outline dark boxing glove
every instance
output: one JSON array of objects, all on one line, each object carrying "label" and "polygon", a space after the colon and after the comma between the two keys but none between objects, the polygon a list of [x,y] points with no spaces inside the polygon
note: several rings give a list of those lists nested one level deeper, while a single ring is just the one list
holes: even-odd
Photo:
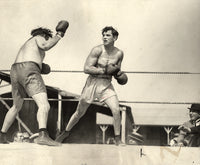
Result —
[{"label": "dark boxing glove", "polygon": [[106,68],[105,73],[108,75],[114,75],[115,76],[120,70],[118,66],[119,65],[113,64],[108,64]]},{"label": "dark boxing glove", "polygon": [[42,74],[49,74],[51,71],[51,69],[49,65],[44,63],[42,63],[41,75]]},{"label": "dark boxing glove", "polygon": [[69,25],[69,23],[67,21],[63,20],[61,21],[60,21],[56,27],[57,34],[58,34],[62,37],[63,37]]},{"label": "dark boxing glove", "polygon": [[124,85],[128,82],[128,78],[126,74],[124,72],[120,71],[114,76],[117,81],[120,85]]}]

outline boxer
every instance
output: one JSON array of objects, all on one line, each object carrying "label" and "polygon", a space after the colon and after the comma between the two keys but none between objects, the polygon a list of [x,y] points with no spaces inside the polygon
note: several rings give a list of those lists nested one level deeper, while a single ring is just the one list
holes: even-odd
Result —
[{"label": "boxer", "polygon": [[118,33],[113,27],[109,26],[102,29],[102,36],[103,44],[97,46],[92,49],[89,55],[86,60],[84,67],[84,72],[89,75],[86,82],[85,86],[83,89],[77,108],[75,112],[72,116],[64,131],[56,138],[56,141],[61,142],[69,136],[70,131],[73,127],[85,113],[90,105],[94,99],[98,99],[101,102],[103,102],[108,105],[112,112],[114,120],[114,130],[116,146],[123,143],[120,140],[120,128],[121,120],[119,107],[119,103],[117,95],[111,82],[113,76],[118,79],[121,84],[125,84],[128,80],[122,76],[121,69],[121,64],[124,56],[123,51],[114,46],[115,41],[118,39]]},{"label": "boxer", "polygon": [[34,100],[38,107],[37,118],[38,123],[39,127],[39,137],[35,141],[37,144],[53,146],[61,145],[57,142],[56,142],[49,137],[46,127],[47,125],[48,111],[49,113],[50,106],[48,101],[46,88],[43,80],[41,74],[46,74],[50,73],[50,66],[43,63],[45,56],[45,52],[55,46],[58,42],[64,35],[69,25],[69,22],[62,20],[64,21],[60,21],[56,27],[57,32],[55,36],[52,36],[52,31],[46,28],[41,28],[33,29],[31,32],[32,37],[30,38],[23,44],[18,53],[14,63],[11,68],[11,72],[10,73],[12,89],[13,105],[6,115],[4,121],[0,134],[0,143],[7,143],[6,133],[14,121],[18,112],[21,110],[23,104],[24,98],[28,94]]}]

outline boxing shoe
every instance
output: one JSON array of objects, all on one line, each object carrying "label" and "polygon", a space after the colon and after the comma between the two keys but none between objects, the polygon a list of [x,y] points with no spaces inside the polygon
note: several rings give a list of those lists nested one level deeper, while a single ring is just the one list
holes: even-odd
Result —
[{"label": "boxing shoe", "polygon": [[38,136],[35,140],[34,138],[34,142],[41,145],[56,146],[60,146],[61,144],[51,139],[48,134],[47,131],[43,131],[39,132],[39,138]]},{"label": "boxing shoe", "polygon": [[58,142],[62,143],[64,140],[65,139],[69,136],[70,132],[68,131],[64,131],[66,130],[62,131],[60,135],[59,134],[55,140],[57,142]]},{"label": "boxing shoe", "polygon": [[6,134],[4,133],[0,133],[0,143],[3,144],[9,144],[8,140],[7,142]]}]

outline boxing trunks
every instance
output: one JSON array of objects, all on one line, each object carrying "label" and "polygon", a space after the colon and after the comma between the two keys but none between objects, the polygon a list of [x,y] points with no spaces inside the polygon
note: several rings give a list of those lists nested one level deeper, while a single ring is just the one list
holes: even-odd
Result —
[{"label": "boxing trunks", "polygon": [[82,99],[88,103],[92,103],[96,98],[99,102],[102,102],[107,99],[111,97],[116,95],[116,93],[112,84],[111,81],[112,80],[110,76],[102,75],[89,75],[87,79],[86,83],[82,91],[81,98],[79,99]]},{"label": "boxing trunks", "polygon": [[30,61],[31,62],[27,62],[15,63],[12,65],[10,74],[12,87],[12,93],[13,101],[15,105],[25,97],[27,96],[27,94],[31,97],[36,94],[44,92],[46,93],[46,88],[44,84],[44,82],[41,76],[41,69],[40,69],[38,64]]}]

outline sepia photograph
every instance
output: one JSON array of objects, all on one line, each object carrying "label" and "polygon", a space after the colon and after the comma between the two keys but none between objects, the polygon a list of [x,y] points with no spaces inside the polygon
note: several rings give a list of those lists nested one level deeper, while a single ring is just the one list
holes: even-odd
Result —
[{"label": "sepia photograph", "polygon": [[0,50],[1,54],[0,67],[0,165],[200,165],[200,0],[194,0],[55,0],[0,0]]}]

